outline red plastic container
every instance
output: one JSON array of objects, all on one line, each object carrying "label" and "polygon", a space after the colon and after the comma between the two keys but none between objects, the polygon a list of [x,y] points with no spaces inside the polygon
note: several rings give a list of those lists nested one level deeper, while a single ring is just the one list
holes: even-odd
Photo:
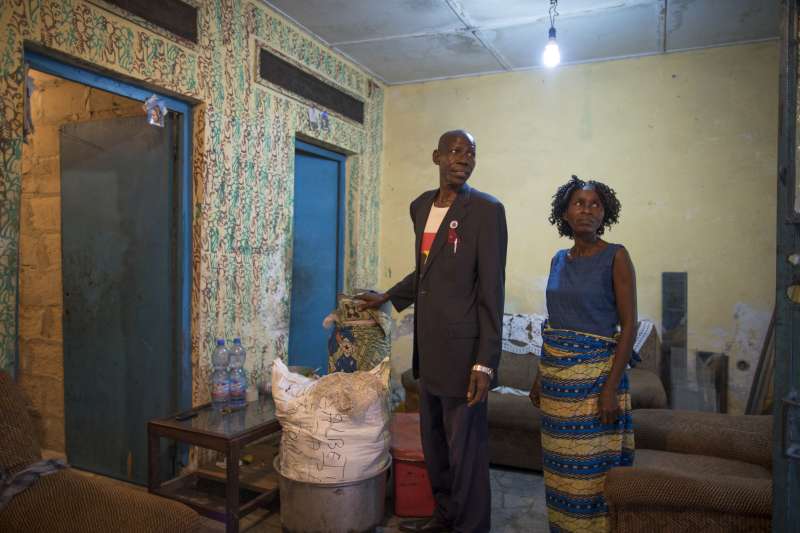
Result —
[{"label": "red plastic container", "polygon": [[418,413],[396,413],[393,417],[391,425],[392,442],[391,451],[393,457],[394,475],[394,507],[395,515],[402,517],[427,517],[433,515],[435,504],[427,472],[425,466],[420,433]]}]

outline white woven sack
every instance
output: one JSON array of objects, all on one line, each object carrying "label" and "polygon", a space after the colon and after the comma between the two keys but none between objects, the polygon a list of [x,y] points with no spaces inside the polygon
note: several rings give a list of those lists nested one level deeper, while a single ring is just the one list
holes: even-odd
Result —
[{"label": "white woven sack", "polygon": [[272,390],[277,417],[282,426],[280,457],[280,471],[283,476],[298,481],[321,483],[333,483],[359,480],[377,473],[388,461],[390,439],[389,430],[389,414],[387,400],[390,366],[388,357],[369,372],[343,373],[339,372],[315,379],[292,373],[280,359],[273,361]]}]

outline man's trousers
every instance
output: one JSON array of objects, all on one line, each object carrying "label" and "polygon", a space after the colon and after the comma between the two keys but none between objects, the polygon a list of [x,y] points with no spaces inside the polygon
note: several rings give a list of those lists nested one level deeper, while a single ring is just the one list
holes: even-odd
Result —
[{"label": "man's trousers", "polygon": [[424,385],[424,380],[419,381],[420,400],[420,421],[422,442],[426,465],[436,503],[435,516],[458,533],[481,533],[490,531],[491,494],[489,472],[487,402],[467,407],[466,393],[460,398],[438,396],[429,392]]}]

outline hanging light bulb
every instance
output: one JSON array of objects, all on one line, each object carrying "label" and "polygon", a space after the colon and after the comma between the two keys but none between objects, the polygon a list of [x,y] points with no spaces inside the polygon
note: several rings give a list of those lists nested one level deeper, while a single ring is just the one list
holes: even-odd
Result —
[{"label": "hanging light bulb", "polygon": [[556,38],[555,18],[558,16],[557,5],[557,0],[551,0],[550,3],[549,15],[551,24],[548,34],[548,42],[544,50],[542,57],[542,61],[545,66],[549,68],[553,68],[559,64],[561,59],[559,47]]},{"label": "hanging light bulb", "polygon": [[542,60],[544,65],[549,68],[553,68],[559,64],[561,59],[559,47],[556,38],[556,31],[554,27],[551,27],[549,31],[549,39],[542,56]]}]

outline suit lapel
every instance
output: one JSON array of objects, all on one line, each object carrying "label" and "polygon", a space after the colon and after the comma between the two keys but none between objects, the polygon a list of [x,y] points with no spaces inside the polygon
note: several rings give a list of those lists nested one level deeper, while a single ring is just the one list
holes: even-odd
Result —
[{"label": "suit lapel", "polygon": [[420,272],[421,265],[421,248],[422,238],[427,220],[436,195],[436,190],[427,193],[427,197],[421,202],[415,214],[415,228],[416,244],[415,248],[416,254],[416,262],[417,272]]},{"label": "suit lapel", "polygon": [[422,266],[420,280],[426,275],[437,256],[445,246],[451,222],[456,220],[460,229],[463,220],[468,214],[468,206],[471,190],[469,186],[465,184],[447,213],[438,230],[426,262]]}]

